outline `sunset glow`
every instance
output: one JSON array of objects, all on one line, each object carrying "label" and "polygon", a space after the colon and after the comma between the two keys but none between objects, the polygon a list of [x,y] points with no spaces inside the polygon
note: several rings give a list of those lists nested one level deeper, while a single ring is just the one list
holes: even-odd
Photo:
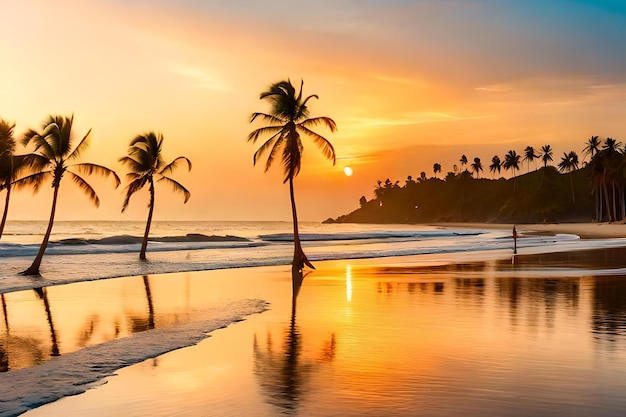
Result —
[{"label": "sunset glow", "polygon": [[[311,117],[328,116],[337,122],[338,132],[316,129],[334,145],[338,161],[351,161],[342,174],[325,159],[310,139],[305,137],[302,170],[295,182],[300,219],[319,221],[355,210],[362,195],[372,199],[377,180],[418,178],[423,170],[430,178],[434,162],[441,163],[443,177],[463,155],[482,158],[483,164],[511,149],[551,144],[556,153],[580,151],[591,134],[626,140],[626,65],[622,42],[626,37],[626,9],[615,1],[445,1],[293,2],[252,2],[170,0],[123,2],[111,0],[30,0],[3,4],[4,24],[0,26],[4,60],[0,88],[0,117],[16,123],[16,135],[39,126],[49,114],[74,115],[77,136],[92,130],[92,145],[82,158],[126,174],[119,161],[132,137],[152,130],[165,136],[165,160],[187,155],[195,168],[190,172],[179,171],[176,177],[192,191],[189,203],[183,206],[179,199],[157,189],[155,220],[290,220],[289,192],[277,165],[264,174],[264,165],[253,167],[254,148],[245,138],[256,127],[248,123],[251,113],[268,109],[258,95],[272,83],[289,77],[295,83],[304,80],[304,94],[319,96],[308,103]],[[57,220],[90,219],[136,220],[145,218],[146,195],[137,195],[137,203],[121,215],[122,193],[93,178],[102,205],[95,209],[69,180],[60,193]],[[52,191],[47,186],[34,196],[27,189],[13,194],[9,219],[48,219]]]}]

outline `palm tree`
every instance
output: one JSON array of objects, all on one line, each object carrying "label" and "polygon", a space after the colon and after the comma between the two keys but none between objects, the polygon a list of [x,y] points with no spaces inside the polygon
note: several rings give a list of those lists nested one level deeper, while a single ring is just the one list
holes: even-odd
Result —
[{"label": "palm tree", "polygon": [[91,163],[71,163],[79,158],[89,145],[90,129],[75,148],[72,133],[73,115],[69,117],[51,116],[43,123],[40,132],[31,129],[23,136],[22,143],[26,146],[33,142],[35,148],[33,153],[24,156],[24,163],[35,172],[14,182],[17,188],[32,186],[34,192],[37,192],[46,179],[50,179],[53,190],[52,206],[48,225],[38,253],[31,266],[21,274],[28,275],[39,275],[39,268],[49,240],[53,226],[60,184],[66,173],[98,208],[100,201],[94,189],[79,175],[70,169],[74,169],[80,173],[88,175],[98,174],[106,178],[112,176],[115,182],[115,189],[119,186],[120,180],[115,172],[103,166]]},{"label": "palm tree", "polygon": [[585,143],[586,145],[584,149],[583,148],[583,152],[585,155],[591,155],[591,158],[593,158],[595,154],[599,152],[601,142],[600,141],[598,136],[591,136]]},{"label": "palm tree", "polygon": [[15,168],[16,157],[14,154],[16,144],[13,135],[15,124],[12,124],[0,118],[0,191],[7,189],[6,190],[5,204],[1,221],[0,222],[0,237],[1,239],[7,218],[11,192],[11,183],[15,178],[16,166]]},{"label": "palm tree", "polygon": [[461,165],[462,169],[466,164],[467,166],[468,161],[467,157],[465,156],[467,155],[462,155],[461,159],[460,160]]},{"label": "palm tree", "polygon": [[550,145],[546,145],[542,146],[541,151],[540,158],[543,162],[544,168],[547,167],[548,162],[554,161],[553,160],[553,151]]},{"label": "palm tree", "polygon": [[575,199],[573,181],[573,175],[571,175],[571,172],[575,171],[578,167],[579,161],[578,155],[573,150],[568,153],[564,153],[562,158],[558,166],[559,171],[566,172],[570,173],[570,182],[571,183],[572,199],[573,203],[575,203]]},{"label": "palm tree", "polygon": [[437,177],[437,174],[441,172],[441,165],[438,163],[434,163],[433,168],[433,172],[434,170],[435,177]]},{"label": "palm tree", "polygon": [[492,163],[489,167],[489,170],[495,175],[496,170],[498,173],[498,175],[501,171],[502,162],[501,161],[499,157],[500,156],[495,155],[492,159]]},{"label": "palm tree", "polygon": [[480,171],[484,171],[483,170],[482,164],[480,158],[476,157],[475,156],[474,161],[471,165],[471,166],[473,173],[475,173],[477,178],[479,178],[480,172]]},{"label": "palm tree", "polygon": [[146,252],[150,228],[153,215],[155,199],[155,182],[164,182],[169,184],[175,192],[183,193],[185,204],[192,194],[181,184],[167,175],[172,173],[180,161],[186,162],[190,171],[192,167],[190,160],[183,156],[176,157],[170,164],[165,164],[162,153],[164,139],[162,133],[149,132],[131,139],[128,150],[128,155],[119,159],[120,162],[128,167],[130,172],[126,175],[129,182],[125,189],[126,194],[122,207],[122,213],[127,209],[130,199],[134,193],[140,190],[148,183],[150,198],[148,206],[149,210],[139,258],[146,261]]},{"label": "palm tree", "polygon": [[524,156],[523,160],[527,162],[528,171],[529,173],[529,166],[531,162],[532,162],[539,157],[532,146],[527,146],[524,151]]},{"label": "palm tree", "polygon": [[253,162],[256,166],[257,161],[264,153],[268,152],[265,171],[269,169],[276,156],[280,151],[284,175],[284,183],[288,182],[290,194],[293,224],[294,254],[292,264],[292,277],[294,294],[299,289],[303,277],[302,272],[304,265],[314,268],[305,255],[300,242],[293,182],[300,171],[303,145],[299,134],[310,136],[315,144],[321,149],[323,155],[335,164],[336,160],[334,148],[328,140],[309,128],[322,124],[332,132],[336,131],[336,123],[330,117],[319,117],[309,118],[308,101],[313,98],[320,98],[316,95],[310,95],[304,98],[302,94],[303,80],[298,93],[290,80],[283,80],[273,84],[258,97],[262,100],[268,100],[271,105],[270,113],[255,112],[251,115],[250,124],[258,118],[268,122],[268,126],[256,129],[249,134],[247,140],[255,143],[259,137],[267,135],[271,136],[254,153]]},{"label": "palm tree", "polygon": [[503,164],[503,166],[507,172],[509,169],[513,171],[513,175],[515,178],[515,171],[519,169],[520,155],[517,154],[515,150],[509,150],[505,157]]}]

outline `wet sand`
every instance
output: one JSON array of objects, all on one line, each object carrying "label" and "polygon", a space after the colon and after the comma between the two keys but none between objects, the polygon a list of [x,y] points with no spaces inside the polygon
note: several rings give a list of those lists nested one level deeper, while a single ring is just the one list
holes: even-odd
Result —
[{"label": "wet sand", "polygon": [[[534,224],[516,224],[515,226],[518,232],[525,233],[541,232],[557,234],[556,233],[574,234],[579,236],[584,239],[619,238],[626,238],[626,223],[622,222],[616,223],[556,223]],[[513,224],[472,223],[471,223],[438,223],[433,225],[441,227],[463,227],[481,229],[485,229],[512,230]]]},{"label": "wet sand", "polygon": [[317,270],[306,276],[295,310],[291,308],[289,267],[265,267],[151,276],[154,311],[163,306],[177,281],[185,281],[185,292],[219,300],[258,298],[270,301],[270,310],[224,329],[212,332],[209,338],[192,347],[181,349],[120,370],[100,387],[33,410],[26,416],[141,416],[324,415],[535,416],[619,416],[626,404],[622,394],[626,388],[626,333],[626,273],[623,264],[626,248],[614,248],[572,252],[518,254],[513,263],[510,251],[431,255],[379,259],[328,261],[316,263]]}]

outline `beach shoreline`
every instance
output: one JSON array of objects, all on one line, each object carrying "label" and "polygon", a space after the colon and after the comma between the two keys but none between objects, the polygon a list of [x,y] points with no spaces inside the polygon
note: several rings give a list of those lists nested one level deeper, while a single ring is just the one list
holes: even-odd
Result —
[{"label": "beach shoreline", "polygon": [[518,233],[523,233],[541,232],[557,234],[571,234],[579,236],[582,239],[599,239],[626,238],[626,223],[622,222],[604,223],[593,223],[543,223],[521,224],[475,223],[429,223],[429,225],[437,227],[454,227],[472,229],[481,229],[510,230],[515,226]]}]

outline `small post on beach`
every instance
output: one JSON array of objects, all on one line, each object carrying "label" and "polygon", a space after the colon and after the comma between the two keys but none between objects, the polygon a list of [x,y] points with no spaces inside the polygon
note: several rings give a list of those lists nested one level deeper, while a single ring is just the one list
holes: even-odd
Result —
[{"label": "small post on beach", "polygon": [[517,234],[515,224],[513,227],[512,236],[513,234],[514,248],[514,254],[517,254]]}]

